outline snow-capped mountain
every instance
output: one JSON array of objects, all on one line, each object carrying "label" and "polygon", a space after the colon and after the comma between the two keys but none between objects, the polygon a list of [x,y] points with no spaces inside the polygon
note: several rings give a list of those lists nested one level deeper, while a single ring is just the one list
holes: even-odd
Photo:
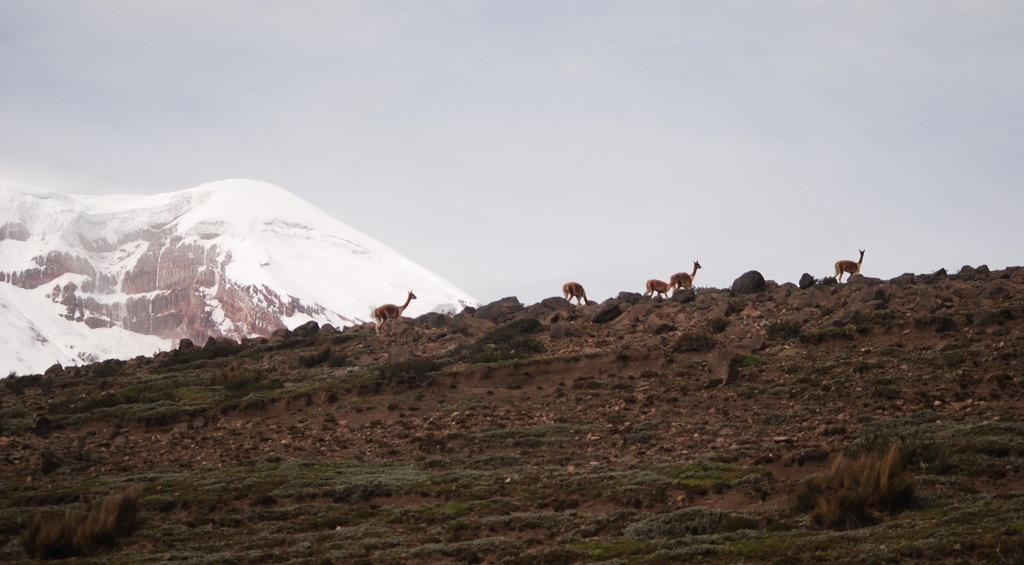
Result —
[{"label": "snow-capped mountain", "polygon": [[373,307],[386,302],[402,304],[409,289],[417,295],[404,314],[413,317],[429,311],[454,312],[479,303],[463,291],[376,240],[319,211],[310,204],[274,185],[250,180],[226,180],[176,192],[153,195],[70,196],[0,180],[0,323],[6,328],[0,344],[0,375],[39,373],[56,362],[66,366],[110,358],[126,358],[172,348],[183,337],[202,345],[209,336],[234,338],[265,336],[280,327],[292,328],[311,320],[340,327],[371,320]]}]

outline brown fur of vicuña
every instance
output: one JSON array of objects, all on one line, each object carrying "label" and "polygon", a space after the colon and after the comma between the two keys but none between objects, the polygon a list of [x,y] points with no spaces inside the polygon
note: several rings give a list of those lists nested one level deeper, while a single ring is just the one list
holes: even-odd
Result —
[{"label": "brown fur of vicu\u00f1a", "polygon": [[580,305],[588,303],[585,291],[582,285],[577,282],[568,282],[563,285],[563,296],[566,300],[572,302],[570,301],[575,297]]}]

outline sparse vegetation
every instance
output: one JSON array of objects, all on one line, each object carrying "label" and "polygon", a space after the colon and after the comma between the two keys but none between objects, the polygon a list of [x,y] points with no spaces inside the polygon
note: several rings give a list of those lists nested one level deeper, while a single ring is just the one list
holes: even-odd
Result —
[{"label": "sparse vegetation", "polygon": [[670,352],[674,353],[681,352],[698,352],[707,351],[713,348],[716,342],[706,331],[689,331],[682,333],[670,348]]},{"label": "sparse vegetation", "polygon": [[37,514],[31,520],[21,539],[22,547],[32,559],[55,559],[91,555],[103,550],[113,548],[119,539],[129,536],[137,526],[139,519],[139,499],[143,488],[135,486],[104,498],[100,504],[87,512],[79,507],[72,507],[65,511],[62,518]]},{"label": "sparse vegetation", "polygon": [[[280,331],[270,338],[182,347],[145,358],[74,367],[4,380],[0,399],[0,563],[21,562],[36,556],[78,555],[107,562],[634,562],[638,563],[1013,562],[1024,562],[1024,498],[1016,488],[1024,471],[1024,381],[1017,366],[1024,351],[1024,277],[1007,272],[969,281],[956,277],[776,289],[740,298],[705,288],[689,303],[617,299],[618,315],[599,324],[589,320],[600,308],[559,309],[553,302],[487,318],[507,320],[495,326],[470,313],[434,323],[410,323],[393,337],[377,340],[371,325],[331,331]],[[146,489],[135,505],[139,519],[130,534],[88,515],[115,516],[96,502],[137,485]],[[569,317],[587,331],[555,337],[546,325]],[[1002,288],[982,305],[975,301],[994,281]],[[727,360],[731,379],[718,381],[719,360]]]},{"label": "sparse vegetation", "polygon": [[423,358],[413,358],[408,360],[385,363],[378,371],[380,382],[387,384],[396,384],[409,387],[419,387],[429,385],[433,380],[432,374],[441,369],[441,364],[435,360]]},{"label": "sparse vegetation", "polygon": [[545,347],[542,342],[531,334],[538,333],[542,328],[542,324],[535,318],[521,318],[501,325],[478,340],[470,349],[470,357],[473,362],[482,363],[489,363],[514,360],[534,356],[545,352]]},{"label": "sparse vegetation", "polygon": [[299,355],[299,360],[302,365],[307,368],[311,368],[324,363],[330,359],[331,355],[331,349],[330,345],[324,345],[312,353]]},{"label": "sparse vegetation", "polygon": [[258,369],[234,364],[227,368],[216,371],[210,378],[210,385],[222,387],[234,396],[239,397],[263,390],[281,388],[281,383],[276,381],[268,380],[264,372]]},{"label": "sparse vegetation", "polygon": [[851,458],[841,456],[836,459],[828,473],[807,480],[794,492],[796,507],[804,512],[810,510],[813,521],[826,527],[842,529],[863,527],[881,522],[896,513],[912,507],[915,502],[915,479],[904,463],[902,450],[898,444],[894,444],[884,453],[870,452]]},{"label": "sparse vegetation", "polygon": [[717,316],[708,320],[708,326],[713,333],[719,334],[725,331],[729,326],[729,321],[726,317]]},{"label": "sparse vegetation", "polygon": [[802,330],[802,326],[799,322],[782,320],[769,323],[766,329],[766,334],[769,340],[787,340],[796,338],[800,336]]}]

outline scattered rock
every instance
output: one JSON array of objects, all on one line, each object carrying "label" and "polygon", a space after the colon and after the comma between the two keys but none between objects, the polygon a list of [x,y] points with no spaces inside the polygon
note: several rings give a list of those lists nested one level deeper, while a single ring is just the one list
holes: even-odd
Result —
[{"label": "scattered rock", "polygon": [[48,475],[56,471],[65,464],[65,460],[54,452],[48,449],[44,449],[40,455],[40,462],[39,469],[41,474]]},{"label": "scattered rock", "polygon": [[474,316],[479,319],[486,320],[495,323],[501,323],[508,320],[513,314],[523,309],[524,305],[515,297],[507,297],[480,307],[476,309]]},{"label": "scattered rock", "polygon": [[416,357],[413,351],[408,347],[395,345],[388,348],[387,358],[387,362],[391,363],[407,361]]},{"label": "scattered rock", "polygon": [[560,339],[572,337],[581,337],[586,333],[574,323],[566,322],[557,322],[552,325],[549,333],[552,338],[556,339]]},{"label": "scattered rock", "polygon": [[633,305],[637,304],[643,297],[642,293],[623,291],[618,294],[615,300],[619,301],[617,302]]},{"label": "scattered rock", "polygon": [[687,303],[695,300],[696,296],[695,290],[691,287],[686,289],[676,289],[671,296],[671,301],[678,303]]},{"label": "scattered rock", "polygon": [[742,355],[732,350],[725,348],[720,348],[711,353],[707,366],[707,385],[711,387],[727,385],[735,381],[738,375],[740,363],[742,362]]},{"label": "scattered rock", "polygon": [[738,277],[733,283],[730,290],[730,294],[735,297],[740,296],[759,293],[766,289],[766,282],[762,274],[755,270],[751,270]]},{"label": "scattered rock", "polygon": [[467,316],[460,314],[453,317],[451,325],[453,329],[471,336],[475,336],[480,335],[489,331],[495,327],[495,323],[484,319],[480,319],[473,316]]},{"label": "scattered rock", "polygon": [[173,428],[169,434],[171,438],[179,439],[187,435],[193,428],[193,424],[190,422],[185,422],[178,424]]},{"label": "scattered rock", "polygon": [[452,318],[448,315],[436,312],[430,312],[417,317],[410,322],[414,326],[429,329],[435,329],[446,328],[451,324]]},{"label": "scattered rock", "polygon": [[572,305],[569,301],[561,297],[550,297],[542,300],[539,304],[549,310],[553,310],[568,311]]},{"label": "scattered rock", "polygon": [[568,302],[560,298],[549,298],[539,303],[526,307],[520,314],[524,316],[534,318],[547,323],[554,323],[570,313],[571,307]]},{"label": "scattered rock", "polygon": [[594,315],[591,321],[596,324],[600,324],[612,321],[622,314],[622,310],[617,302],[607,303]]},{"label": "scattered rock", "polygon": [[877,285],[883,282],[880,278],[870,277],[858,273],[850,276],[847,281],[848,284],[859,285]]},{"label": "scattered rock", "polygon": [[32,432],[36,435],[41,437],[49,435],[53,428],[53,422],[46,414],[37,414],[33,423]]},{"label": "scattered rock", "polygon": [[813,276],[808,273],[804,273],[801,277],[799,281],[799,288],[803,289],[807,289],[813,286],[817,281]]},{"label": "scattered rock", "polygon": [[733,347],[734,352],[750,355],[755,352],[763,350],[766,345],[766,337],[760,334],[742,341]]},{"label": "scattered rock", "polygon": [[983,307],[976,309],[972,317],[973,319],[973,326],[977,328],[987,328],[998,324],[1002,322],[1000,316],[992,309]]},{"label": "scattered rock", "polygon": [[987,284],[978,297],[985,300],[997,301],[1009,298],[1013,293],[1003,281],[996,280]]},{"label": "scattered rock", "polygon": [[307,322],[302,324],[294,329],[293,332],[295,335],[304,336],[313,336],[318,332],[320,328],[319,323],[313,320]]},{"label": "scattered rock", "polygon": [[905,286],[909,286],[915,283],[916,279],[916,275],[912,273],[905,273],[901,275],[890,280],[890,284],[901,287]]}]

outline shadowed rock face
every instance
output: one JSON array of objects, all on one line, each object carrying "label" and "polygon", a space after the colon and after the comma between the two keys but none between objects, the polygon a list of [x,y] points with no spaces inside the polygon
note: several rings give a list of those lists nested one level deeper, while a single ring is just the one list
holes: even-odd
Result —
[{"label": "shadowed rock face", "polygon": [[250,336],[269,336],[273,330],[284,325],[282,318],[300,313],[312,316],[324,313],[320,306],[311,307],[290,296],[282,296],[268,288],[231,280],[226,275],[226,268],[232,261],[231,252],[221,252],[217,245],[188,242],[168,231],[146,230],[131,234],[112,244],[104,240],[82,244],[97,263],[117,263],[115,254],[126,254],[130,250],[144,249],[126,269],[120,264],[121,277],[115,272],[106,272],[86,256],[55,251],[34,258],[35,268],[0,274],[0,279],[23,288],[34,288],[51,283],[60,276],[70,273],[86,276],[82,284],[68,283],[63,286],[55,285],[50,295],[51,300],[67,306],[66,319],[84,323],[93,328],[119,326],[129,331],[171,339],[189,339],[200,342],[211,336],[238,339]]}]

